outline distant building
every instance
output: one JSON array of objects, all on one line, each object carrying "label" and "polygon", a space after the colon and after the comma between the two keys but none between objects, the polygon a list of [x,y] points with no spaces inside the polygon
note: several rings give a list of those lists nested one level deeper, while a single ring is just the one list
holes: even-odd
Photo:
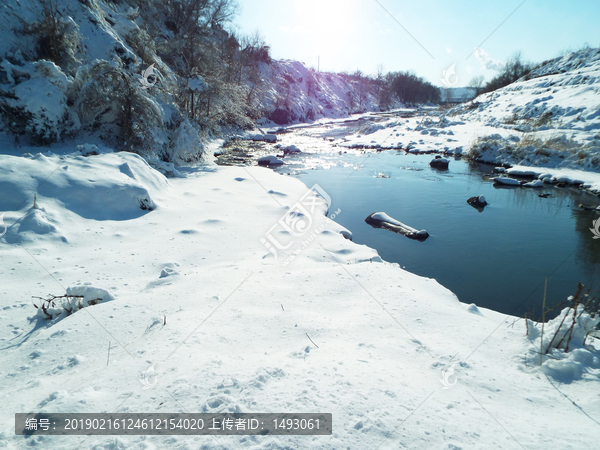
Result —
[{"label": "distant building", "polygon": [[476,91],[474,88],[466,87],[449,88],[441,87],[440,90],[440,99],[441,103],[461,103],[466,102],[472,99],[476,96]]}]

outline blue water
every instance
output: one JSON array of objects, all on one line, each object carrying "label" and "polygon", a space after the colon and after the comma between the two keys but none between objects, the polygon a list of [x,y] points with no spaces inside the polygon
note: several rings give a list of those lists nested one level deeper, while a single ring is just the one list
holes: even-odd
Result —
[{"label": "blue water", "polygon": [[[352,231],[354,242],[375,248],[384,260],[397,263],[410,272],[435,279],[455,293],[461,301],[519,316],[541,316],[544,281],[548,277],[547,306],[557,305],[573,294],[579,281],[589,286],[600,261],[600,240],[594,240],[590,228],[599,214],[575,208],[581,203],[597,206],[600,202],[597,197],[580,190],[550,186],[539,189],[498,187],[483,178],[493,170],[490,166],[471,164],[463,160],[452,160],[448,172],[429,168],[430,155],[407,155],[402,152],[390,151],[363,155],[350,154],[302,155],[286,159],[287,165],[278,170],[296,176],[309,187],[317,183],[332,197],[332,210],[342,209],[335,221]],[[424,242],[418,242],[386,230],[373,228],[364,221],[370,213],[381,211],[417,229],[426,229],[431,236]],[[483,194],[489,204],[481,213],[466,203],[467,198]],[[307,169],[316,159],[334,166],[327,169]],[[539,198],[539,193],[550,193],[552,198]],[[391,178],[376,178],[377,173],[384,173]]]}]

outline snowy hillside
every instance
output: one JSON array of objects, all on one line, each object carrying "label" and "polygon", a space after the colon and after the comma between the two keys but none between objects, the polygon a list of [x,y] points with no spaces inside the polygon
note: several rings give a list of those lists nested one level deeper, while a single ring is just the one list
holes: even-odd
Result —
[{"label": "snowy hillside", "polygon": [[[266,81],[263,100],[261,104],[262,109],[269,112],[267,117],[278,124],[285,124],[293,122],[307,122],[326,117],[331,118],[344,117],[357,112],[374,111],[380,110],[377,94],[378,86],[366,86],[356,79],[349,75],[321,73],[309,69],[302,63],[294,61],[283,60],[275,61],[270,65],[262,65],[263,76]],[[395,102],[391,107],[399,107],[401,103]]]},{"label": "snowy hillside", "polygon": [[476,159],[502,164],[516,164],[582,168],[600,170],[600,49],[585,49],[541,64],[528,75],[514,83],[490,93],[480,95],[470,103],[454,108],[448,114],[466,121],[497,129],[495,133],[476,136],[472,143],[473,155]]},{"label": "snowy hillside", "polygon": [[526,132],[530,131],[559,130],[563,132],[572,131],[583,138],[597,134],[600,129],[600,49],[589,49],[572,53],[540,65],[524,78],[510,85],[493,92],[481,95],[468,105],[459,107],[454,110],[463,113],[463,118],[480,121],[489,125],[508,128]]}]

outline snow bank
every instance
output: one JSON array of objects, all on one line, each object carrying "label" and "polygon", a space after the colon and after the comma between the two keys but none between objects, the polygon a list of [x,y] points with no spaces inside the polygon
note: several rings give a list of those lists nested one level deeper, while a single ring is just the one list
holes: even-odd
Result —
[{"label": "snow bank", "polygon": [[[20,157],[0,155],[0,185],[4,195],[0,199],[0,211],[21,212],[10,216],[14,221],[9,227],[4,239],[9,242],[18,242],[24,239],[33,239],[31,232],[38,235],[58,232],[66,217],[59,212],[62,208],[83,218],[97,220],[127,220],[136,218],[158,207],[155,197],[169,187],[166,178],[148,165],[144,159],[137,155],[129,153],[114,153],[83,157],[76,154],[69,156],[37,155]],[[37,209],[32,209],[34,192],[37,199]]]}]

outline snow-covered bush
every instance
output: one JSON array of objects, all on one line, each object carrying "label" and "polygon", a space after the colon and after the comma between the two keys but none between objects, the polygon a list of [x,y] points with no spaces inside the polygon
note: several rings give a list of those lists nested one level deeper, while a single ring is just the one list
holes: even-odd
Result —
[{"label": "snow-covered bush", "polygon": [[157,101],[137,80],[124,70],[107,61],[97,60],[89,64],[80,67],[76,74],[73,86],[70,92],[81,121],[82,127],[90,131],[100,130],[105,139],[124,149],[144,154],[153,153],[154,147],[153,132],[163,127],[161,109]]},{"label": "snow-covered bush", "polygon": [[12,64],[7,60],[0,62],[0,78],[6,81],[0,89],[0,111],[11,132],[17,135],[28,135],[36,144],[46,144],[54,142],[76,131],[79,127],[79,119],[71,110],[68,105],[67,93],[72,83],[72,78],[65,75],[59,67],[50,61],[43,60],[21,65]]},{"label": "snow-covered bush", "polygon": [[115,298],[110,292],[104,289],[87,286],[68,287],[66,293],[61,296],[50,296],[46,298],[36,297],[33,305],[37,310],[36,314],[29,319],[57,320],[58,321],[86,307],[95,305],[101,302],[109,301]]},{"label": "snow-covered bush", "polygon": [[[561,350],[567,352],[570,350],[583,347],[585,341],[589,334],[596,330],[600,321],[600,315],[593,316],[590,312],[586,311],[584,305],[580,304],[575,307],[570,307],[564,308],[558,316],[544,325],[544,337],[542,347],[544,354],[551,353],[555,350]],[[533,323],[529,322],[529,328],[530,336],[535,337],[541,336],[540,326],[531,328]]]},{"label": "snow-covered bush", "polygon": [[600,299],[591,297],[583,292],[584,286],[580,283],[574,296],[569,297],[571,305],[563,309],[557,317],[544,324],[535,324],[530,320],[526,320],[528,338],[532,343],[528,360],[535,365],[542,364],[542,370],[547,374],[566,383],[581,377],[587,366],[600,368],[600,361],[598,352],[594,347],[589,345],[590,336],[598,331],[598,327],[600,323]]},{"label": "snow-covered bush", "polygon": [[174,137],[171,141],[171,144],[163,157],[166,161],[171,162],[177,165],[180,165],[201,160],[204,153],[204,147],[197,130],[187,118],[179,126],[174,133]]},{"label": "snow-covered bush", "polygon": [[65,17],[59,10],[61,3],[59,0],[37,0],[42,11],[40,19],[31,23],[25,25],[21,32],[25,34],[33,35],[36,41],[36,50],[38,58],[49,60],[55,63],[70,72],[75,69],[75,66],[78,61],[77,54],[82,51],[81,38],[79,31],[79,27],[75,21],[69,16]]}]

